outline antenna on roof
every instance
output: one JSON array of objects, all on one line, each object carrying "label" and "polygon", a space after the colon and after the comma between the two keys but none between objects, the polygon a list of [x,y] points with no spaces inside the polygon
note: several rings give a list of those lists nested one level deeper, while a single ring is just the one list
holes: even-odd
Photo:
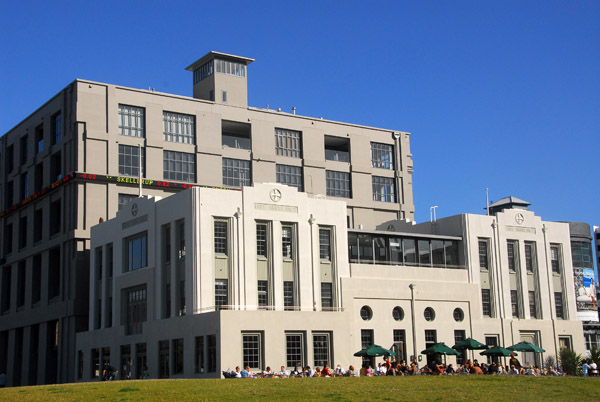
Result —
[{"label": "antenna on roof", "polygon": [[489,217],[489,195],[488,188],[484,189],[486,190],[486,204],[487,214]]}]

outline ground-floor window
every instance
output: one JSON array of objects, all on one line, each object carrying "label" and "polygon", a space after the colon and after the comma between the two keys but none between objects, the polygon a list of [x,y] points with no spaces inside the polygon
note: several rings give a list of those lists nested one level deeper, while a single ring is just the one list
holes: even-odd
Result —
[{"label": "ground-floor window", "polygon": [[169,343],[168,339],[163,341],[159,341],[159,378],[169,378],[170,371],[169,368]]},{"label": "ground-floor window", "polygon": [[244,367],[250,367],[250,369],[262,369],[262,333],[245,333],[242,335],[243,351],[243,363]]},{"label": "ground-floor window", "polygon": [[216,335],[207,335],[207,350],[208,354],[207,359],[208,372],[215,372],[217,364],[217,342]]},{"label": "ground-floor window", "polygon": [[120,360],[120,378],[124,380],[131,379],[132,364],[131,355],[131,345],[121,345],[120,350],[120,355],[121,353]]},{"label": "ground-floor window", "polygon": [[205,368],[204,363],[204,347],[205,345],[204,340],[204,336],[199,336],[195,338],[195,373],[204,373]]},{"label": "ground-floor window", "polygon": [[305,363],[304,355],[305,357],[304,347],[305,343],[304,338],[304,333],[286,333],[286,367],[291,368],[297,367],[301,368],[305,366],[304,361]]},{"label": "ground-floor window", "polygon": [[183,366],[184,352],[184,339],[174,339],[173,342],[173,374],[179,374],[183,373],[183,369],[184,365]]},{"label": "ground-floor window", "polygon": [[314,367],[322,367],[326,364],[331,366],[332,362],[331,349],[331,333],[313,333],[313,347]]},{"label": "ground-floor window", "polygon": [[91,350],[91,378],[98,378],[100,374],[100,349],[96,348]]}]

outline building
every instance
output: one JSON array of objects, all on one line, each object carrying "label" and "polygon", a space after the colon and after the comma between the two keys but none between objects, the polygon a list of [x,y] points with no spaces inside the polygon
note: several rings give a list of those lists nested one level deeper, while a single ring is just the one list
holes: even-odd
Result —
[{"label": "building", "polygon": [[[361,365],[361,358],[352,357],[360,348],[376,343],[395,350],[401,360],[421,356],[420,351],[437,341],[452,345],[467,337],[485,340],[486,344],[509,346],[525,339],[546,349],[546,355],[557,356],[560,348],[584,349],[581,323],[576,317],[569,231],[567,223],[545,222],[526,209],[511,208],[510,202],[492,216],[465,214],[416,225],[401,219],[382,222],[377,230],[348,229],[345,201],[313,198],[286,185],[264,183],[235,192],[219,189],[194,188],[164,199],[148,198],[132,201],[116,217],[92,228],[92,262],[90,286],[90,331],[77,334],[77,380],[88,381],[98,377],[106,365],[118,367],[124,377],[139,377],[147,368],[150,378],[220,377],[222,371],[244,364],[257,371],[270,367],[305,365]],[[542,356],[522,352],[521,363],[541,365]]]},{"label": "building", "polygon": [[[249,107],[247,103],[247,74],[252,59],[211,52],[187,68],[193,75],[193,98],[83,80],[74,81],[7,133],[0,140],[0,201],[4,209],[0,214],[2,237],[0,259],[0,372],[6,372],[11,386],[74,381],[78,359],[75,348],[76,333],[86,330],[96,314],[89,315],[90,251],[90,227],[101,221],[113,218],[121,207],[139,195],[140,177],[144,195],[155,197],[165,197],[192,186],[239,188],[260,183],[280,183],[295,187],[310,198],[326,197],[345,201],[346,227],[374,229],[375,223],[395,219],[414,219],[412,188],[412,156],[410,152],[409,133],[325,120],[272,110]],[[112,309],[102,306],[101,327],[105,326]],[[117,297],[108,295],[101,299],[106,303]],[[171,300],[178,293],[173,287]]]}]

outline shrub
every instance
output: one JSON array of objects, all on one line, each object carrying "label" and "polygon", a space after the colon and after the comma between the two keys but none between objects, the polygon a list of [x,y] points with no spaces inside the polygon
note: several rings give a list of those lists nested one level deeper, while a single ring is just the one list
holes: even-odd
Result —
[{"label": "shrub", "polygon": [[544,361],[544,367],[542,368],[546,369],[549,367],[556,367],[556,361],[554,356],[550,355],[546,357]]},{"label": "shrub", "polygon": [[581,375],[581,367],[583,363],[583,357],[571,350],[566,348],[562,348],[559,353],[559,360],[563,371],[569,375]]}]

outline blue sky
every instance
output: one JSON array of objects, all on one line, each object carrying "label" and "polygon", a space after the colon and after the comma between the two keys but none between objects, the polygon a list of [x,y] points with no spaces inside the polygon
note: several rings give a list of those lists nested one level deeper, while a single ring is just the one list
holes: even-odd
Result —
[{"label": "blue sky", "polygon": [[600,225],[598,166],[600,115],[600,1],[299,1],[168,1],[0,1],[0,91],[0,131],[2,135],[76,78],[192,96],[192,75],[183,69],[211,49],[257,59],[248,69],[250,106],[289,109],[295,105],[299,114],[411,132],[411,149],[414,156],[414,200],[418,222],[429,220],[429,206],[438,205],[437,217],[466,213],[483,213],[486,186],[493,201],[510,194],[533,203],[531,208],[545,220],[571,220]]}]

